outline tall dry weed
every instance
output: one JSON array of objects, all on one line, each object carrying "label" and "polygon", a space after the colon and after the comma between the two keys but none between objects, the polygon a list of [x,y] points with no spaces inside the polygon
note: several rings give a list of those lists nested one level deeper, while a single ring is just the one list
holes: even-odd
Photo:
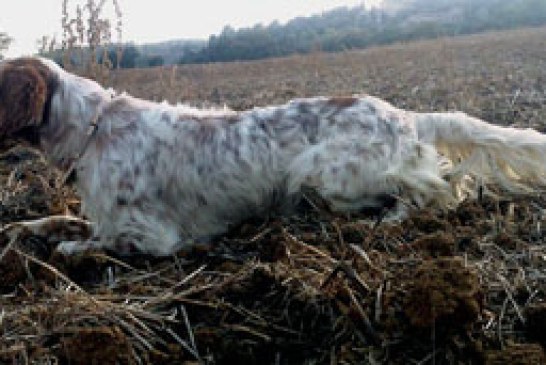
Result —
[{"label": "tall dry weed", "polygon": [[[123,54],[122,41],[122,11],[118,0],[87,0],[83,3],[78,3],[78,0],[62,0],[62,26],[63,32],[61,46],[63,66],[70,71],[79,73],[103,83],[112,83],[111,72],[113,65],[108,53],[110,49],[115,48],[118,68]],[[113,15],[108,16],[105,12],[107,2],[113,6]]]}]

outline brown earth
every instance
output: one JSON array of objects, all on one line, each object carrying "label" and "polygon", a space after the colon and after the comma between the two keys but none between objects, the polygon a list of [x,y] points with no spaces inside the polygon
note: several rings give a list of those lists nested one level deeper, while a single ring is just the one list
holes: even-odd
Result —
[{"label": "brown earth", "polygon": [[[337,215],[307,206],[296,215],[246,223],[216,241],[212,248],[202,248],[166,259],[143,257],[124,259],[93,251],[70,259],[52,253],[53,237],[22,237],[0,261],[0,364],[117,364],[160,363],[255,364],[544,364],[546,305],[546,254],[544,218],[546,199],[538,193],[534,196],[489,198],[464,202],[452,212],[420,211],[398,224],[386,224],[367,214]],[[229,106],[237,109],[283,102],[297,96],[368,93],[380,96],[401,107],[422,110],[462,110],[501,125],[515,124],[546,130],[546,27],[416,43],[334,54],[317,54],[264,61],[122,71],[111,75],[116,87],[145,98]],[[58,172],[49,169],[41,157],[24,147],[14,146],[0,156],[0,220],[1,224],[67,212],[79,213],[79,201],[72,190],[57,188]],[[0,254],[8,238],[0,237]]]}]

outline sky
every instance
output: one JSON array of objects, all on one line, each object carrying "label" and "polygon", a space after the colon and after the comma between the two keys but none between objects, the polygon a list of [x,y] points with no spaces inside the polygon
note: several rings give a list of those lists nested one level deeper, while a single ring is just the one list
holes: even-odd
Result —
[{"label": "sky", "polygon": [[[226,24],[236,28],[251,26],[257,23],[268,24],[276,19],[282,23],[298,16],[308,16],[343,5],[352,6],[364,3],[368,6],[379,4],[382,0],[149,0],[119,0],[123,14],[123,41],[132,41],[136,43],[146,43],[177,39],[207,39],[209,35],[219,33]],[[14,39],[6,56],[13,57],[36,53],[38,39],[45,35],[54,36],[60,40],[62,36],[61,28],[62,0],[0,0],[0,32],[6,32]],[[107,0],[106,13],[113,13],[112,0]],[[69,0],[73,8],[77,3],[84,4],[86,0]]]}]

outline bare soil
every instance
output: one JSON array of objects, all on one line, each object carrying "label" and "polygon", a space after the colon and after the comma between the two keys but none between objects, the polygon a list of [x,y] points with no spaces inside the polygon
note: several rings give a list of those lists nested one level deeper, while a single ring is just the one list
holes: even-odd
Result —
[{"label": "bare soil", "polygon": [[[23,236],[4,256],[0,264],[0,363],[12,364],[339,364],[545,364],[546,292],[545,197],[539,193],[527,196],[503,196],[465,201],[454,211],[421,210],[399,224],[388,224],[369,213],[339,215],[304,204],[295,215],[247,222],[209,246],[164,259],[146,257],[118,258],[103,252],[89,252],[69,259],[54,253],[55,237]],[[148,99],[182,101],[202,105],[226,105],[236,109],[279,103],[299,96],[365,93],[377,95],[403,108],[422,110],[461,110],[501,125],[516,125],[546,130],[546,27],[390,46],[338,54],[317,54],[264,61],[119,71],[108,80],[118,88]],[[51,170],[40,156],[23,146],[10,146],[0,157],[0,220],[1,224],[79,210],[79,199],[70,188],[58,188],[59,171]],[[7,245],[7,237],[0,237],[0,252]]]}]

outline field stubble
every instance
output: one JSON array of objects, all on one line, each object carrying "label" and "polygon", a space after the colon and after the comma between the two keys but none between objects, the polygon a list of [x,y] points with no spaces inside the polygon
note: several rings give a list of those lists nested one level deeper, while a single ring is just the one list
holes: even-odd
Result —
[{"label": "field stubble", "polygon": [[[452,212],[421,211],[400,224],[374,224],[368,215],[337,215],[310,207],[293,216],[246,223],[216,241],[212,248],[198,248],[191,253],[160,260],[143,257],[122,260],[97,251],[68,259],[52,253],[49,237],[26,237],[3,257],[0,272],[0,363],[93,363],[98,364],[177,363],[365,364],[544,364],[546,308],[546,255],[544,219],[545,198],[533,196],[466,201]],[[546,28],[538,28],[377,48],[334,54],[317,54],[262,61],[116,71],[111,80],[117,88],[147,99],[207,105],[226,105],[235,109],[282,103],[294,97],[367,93],[381,97],[400,107],[424,111],[461,110],[497,124],[527,126],[546,131]],[[49,169],[41,158],[19,145],[0,156],[1,195],[0,218],[1,223],[70,211],[78,213],[78,199],[71,190],[54,188],[58,173]]]}]

